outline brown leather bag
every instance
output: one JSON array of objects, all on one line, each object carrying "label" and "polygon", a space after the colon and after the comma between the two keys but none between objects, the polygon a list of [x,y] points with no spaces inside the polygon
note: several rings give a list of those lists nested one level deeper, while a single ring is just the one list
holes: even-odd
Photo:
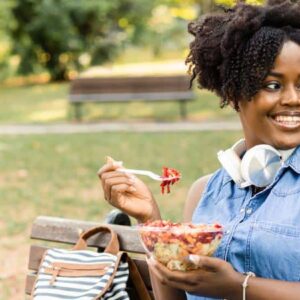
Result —
[{"label": "brown leather bag", "polygon": [[[54,248],[48,249],[44,255],[40,265],[38,275],[32,291],[32,299],[38,300],[49,299],[50,295],[52,300],[66,298],[71,299],[76,299],[84,296],[91,300],[112,298],[125,300],[129,298],[126,288],[128,277],[129,277],[140,300],[151,300],[150,296],[135,264],[127,254],[119,250],[119,244],[117,235],[109,226],[98,226],[82,233],[73,249],[69,250]],[[105,232],[110,233],[111,238],[103,253],[99,253],[87,249],[87,239],[100,232]]]}]

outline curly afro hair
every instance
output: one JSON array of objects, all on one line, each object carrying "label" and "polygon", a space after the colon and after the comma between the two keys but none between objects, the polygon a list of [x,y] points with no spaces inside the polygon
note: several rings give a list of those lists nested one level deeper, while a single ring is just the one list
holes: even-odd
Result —
[{"label": "curly afro hair", "polygon": [[263,6],[258,6],[239,3],[231,9],[226,9],[222,12],[203,16],[200,20],[190,23],[187,30],[195,37],[190,46],[190,51],[186,61],[192,76],[191,83],[196,77],[200,88],[205,88],[214,92],[221,97],[221,107],[225,106],[232,101],[236,110],[238,110],[238,102],[244,99],[249,101],[261,88],[264,80],[273,66],[276,58],[279,53],[285,41],[291,40],[300,45],[300,3],[294,3],[288,0],[273,0]]}]

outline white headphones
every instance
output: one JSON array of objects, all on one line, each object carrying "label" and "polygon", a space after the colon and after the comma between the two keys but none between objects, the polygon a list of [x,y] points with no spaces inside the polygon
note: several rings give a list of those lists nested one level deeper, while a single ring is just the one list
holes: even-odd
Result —
[{"label": "white headphones", "polygon": [[[285,160],[288,158],[295,148],[287,150],[277,150],[269,145],[263,144],[255,146],[246,151],[246,147],[245,140],[243,139],[237,142],[230,148],[224,151],[218,151],[218,159],[224,168],[234,181],[237,184],[242,188],[252,185],[259,187],[265,187],[273,182],[277,172]],[[240,157],[243,155],[242,160]]]}]

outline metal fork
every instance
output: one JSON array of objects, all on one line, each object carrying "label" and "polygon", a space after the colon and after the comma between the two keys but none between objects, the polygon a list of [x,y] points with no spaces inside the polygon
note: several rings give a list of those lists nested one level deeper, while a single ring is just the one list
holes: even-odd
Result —
[{"label": "metal fork", "polygon": [[140,175],[144,175],[149,177],[155,180],[160,181],[166,181],[174,179],[180,179],[180,176],[168,177],[164,177],[153,172],[148,170],[141,170],[133,169],[121,168],[117,170],[117,171],[125,173]]}]

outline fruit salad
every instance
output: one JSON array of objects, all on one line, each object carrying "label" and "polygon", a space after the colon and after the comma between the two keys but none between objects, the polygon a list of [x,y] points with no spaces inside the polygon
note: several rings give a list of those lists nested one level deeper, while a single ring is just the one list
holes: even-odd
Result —
[{"label": "fruit salad", "polygon": [[218,224],[202,224],[180,223],[173,223],[168,221],[156,220],[158,221],[149,222],[139,225],[140,238],[147,252],[164,265],[170,269],[184,271],[198,268],[188,258],[190,254],[211,256],[218,246],[221,240],[223,232],[222,226]]},{"label": "fruit salad", "polygon": [[163,167],[162,172],[162,176],[161,176],[163,179],[160,185],[161,187],[161,193],[164,194],[166,188],[167,193],[170,193],[170,185],[172,185],[176,182],[179,181],[181,177],[181,173],[177,170],[173,168],[165,167]]}]

